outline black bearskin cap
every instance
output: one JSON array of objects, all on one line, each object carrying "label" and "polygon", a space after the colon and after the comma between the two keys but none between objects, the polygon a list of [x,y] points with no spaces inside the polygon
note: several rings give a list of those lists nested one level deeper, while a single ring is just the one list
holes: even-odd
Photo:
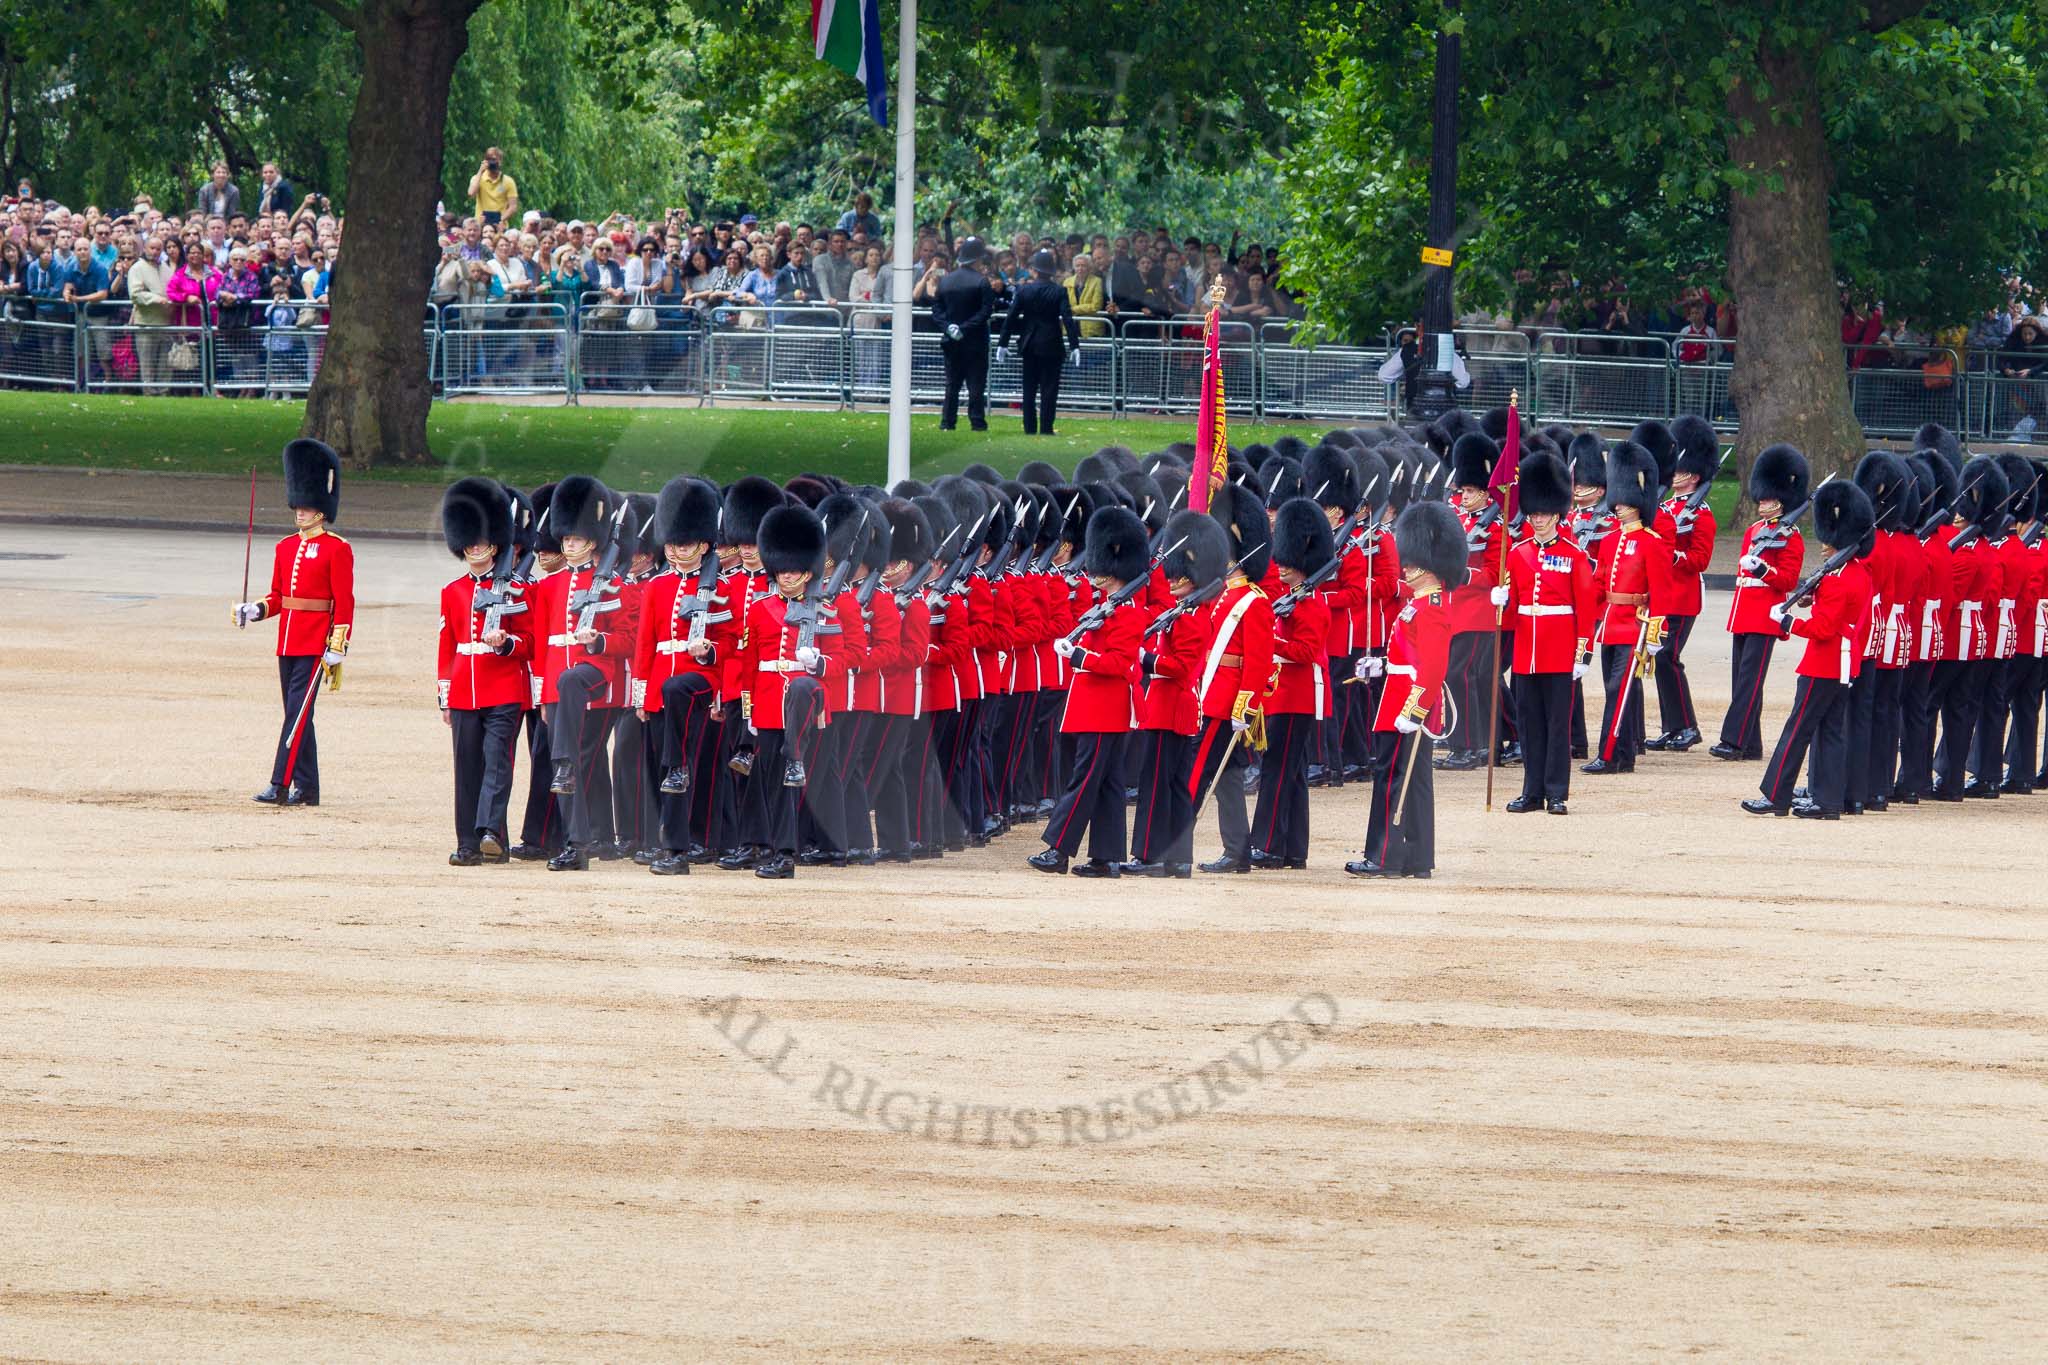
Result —
[{"label": "black bearskin cap", "polygon": [[1604,490],[1607,485],[1607,459],[1605,444],[1598,435],[1590,431],[1582,431],[1570,439],[1566,454],[1566,463],[1569,476],[1575,487],[1596,487]]},{"label": "black bearskin cap", "polygon": [[963,527],[962,538],[972,533],[978,536],[984,528],[981,523],[989,508],[989,492],[984,486],[959,476],[941,476],[935,485],[935,493],[946,503],[952,514],[953,521]]},{"label": "black bearskin cap", "polygon": [[902,499],[909,499],[921,496],[931,496],[934,490],[925,482],[912,478],[906,478],[897,482],[890,491],[893,496]]},{"label": "black bearskin cap", "polygon": [[1709,423],[1694,414],[1684,414],[1675,419],[1668,430],[1677,447],[1675,473],[1690,473],[1703,480],[1711,478],[1719,465],[1719,440]]},{"label": "black bearskin cap", "polygon": [[1130,583],[1142,577],[1149,569],[1148,534],[1143,524],[1134,513],[1122,508],[1106,508],[1094,514],[1089,521],[1086,534],[1085,567],[1090,577],[1107,577],[1123,583]]},{"label": "black bearskin cap", "polygon": [[1460,488],[1469,487],[1485,488],[1489,486],[1493,470],[1500,453],[1494,441],[1481,433],[1474,432],[1460,436],[1451,449],[1452,486]]},{"label": "black bearskin cap", "polygon": [[2010,493],[2005,476],[1995,459],[1975,456],[1965,465],[1960,481],[1960,490],[1955,514],[1990,531],[2003,514]]},{"label": "black bearskin cap", "polygon": [[550,522],[557,537],[580,536],[592,542],[600,551],[609,548],[613,534],[612,520],[617,510],[619,497],[593,477],[572,473],[557,484],[550,507]]},{"label": "black bearskin cap", "polygon": [[1055,501],[1050,486],[1026,483],[1023,486],[1031,500],[1035,519],[1031,545],[1034,550],[1042,550],[1054,543],[1059,531],[1059,506]]},{"label": "black bearskin cap", "polygon": [[1022,483],[1050,486],[1065,482],[1064,476],[1057,467],[1043,460],[1033,460],[1025,464],[1019,473],[1018,478]]},{"label": "black bearskin cap", "polygon": [[517,553],[522,556],[535,548],[535,527],[536,515],[533,504],[526,494],[512,485],[500,482],[499,486],[510,504],[512,534]]},{"label": "black bearskin cap", "polygon": [[1573,488],[1562,461],[1547,449],[1525,456],[1517,466],[1519,506],[1523,515],[1542,514],[1563,516],[1570,508],[1573,500]]},{"label": "black bearskin cap", "polygon": [[2016,524],[2024,524],[2032,520],[2037,505],[2038,481],[2034,465],[2024,457],[2010,453],[2000,453],[1994,457],[2008,485],[2007,504],[2005,510],[2013,516]]},{"label": "black bearskin cap", "polygon": [[1767,447],[1759,453],[1751,469],[1748,489],[1750,497],[1757,502],[1776,500],[1788,511],[1805,501],[1810,487],[1810,473],[1807,459],[1801,451],[1790,444],[1780,443]]},{"label": "black bearskin cap", "polygon": [[1326,433],[1319,444],[1324,444],[1348,449],[1363,448],[1365,443],[1355,430],[1341,427],[1332,429]]},{"label": "black bearskin cap", "polygon": [[1429,572],[1448,590],[1462,586],[1468,577],[1469,553],[1464,526],[1447,503],[1428,501],[1413,504],[1399,516],[1395,526],[1396,551],[1400,565]]},{"label": "black bearskin cap", "polygon": [[718,491],[709,481],[700,477],[684,475],[670,480],[657,496],[656,533],[658,545],[716,544],[722,508]]},{"label": "black bearskin cap", "polygon": [[1498,446],[1504,443],[1507,429],[1507,408],[1503,406],[1489,409],[1483,412],[1479,419],[1480,431]]},{"label": "black bearskin cap", "polygon": [[1914,438],[1914,451],[1933,450],[1949,463],[1953,469],[1960,471],[1964,462],[1964,450],[1958,437],[1941,423],[1929,422],[1920,427]]},{"label": "black bearskin cap", "polygon": [[1168,519],[1162,541],[1167,550],[1161,566],[1166,579],[1188,578],[1199,588],[1221,577],[1227,568],[1230,557],[1230,540],[1220,523],[1207,514],[1184,509]]},{"label": "black bearskin cap", "polygon": [[655,559],[661,559],[661,548],[655,523],[657,512],[657,495],[638,492],[623,494],[630,508],[627,519],[628,542],[621,551],[628,556],[643,554]]},{"label": "black bearskin cap", "polygon": [[1906,525],[1908,512],[1905,499],[1910,492],[1914,477],[1902,459],[1889,451],[1871,450],[1858,463],[1853,472],[1853,483],[1864,491],[1870,503],[1878,526],[1890,530],[1902,529]]},{"label": "black bearskin cap", "polygon": [[817,515],[808,508],[798,503],[775,508],[763,518],[759,527],[757,544],[764,570],[771,576],[784,573],[821,572],[826,548],[826,533]]},{"label": "black bearskin cap", "polygon": [[440,507],[440,523],[448,549],[457,559],[463,559],[467,548],[474,544],[491,544],[502,550],[512,543],[514,523],[514,507],[501,484],[495,480],[480,476],[470,476],[459,480],[445,491]]},{"label": "black bearskin cap", "polygon": [[338,520],[341,461],[337,453],[323,442],[310,438],[298,438],[287,443],[282,449],[282,461],[286,487],[286,504],[293,509],[308,509],[320,511],[328,523]]},{"label": "black bearskin cap", "polygon": [[1359,503],[1369,508],[1385,505],[1389,498],[1391,472],[1388,461],[1376,447],[1363,446],[1353,448],[1349,453],[1358,483]]},{"label": "black bearskin cap", "polygon": [[1085,528],[1093,507],[1081,488],[1070,484],[1059,484],[1049,490],[1055,503],[1056,533],[1059,539],[1078,548],[1085,542]]},{"label": "black bearskin cap", "polygon": [[1441,458],[1446,457],[1461,437],[1468,434],[1483,434],[1480,424],[1471,414],[1461,409],[1452,409],[1428,425],[1424,430],[1424,438],[1429,449]]},{"label": "black bearskin cap", "polygon": [[891,541],[891,529],[881,511],[881,499],[861,497],[860,500],[867,513],[864,540],[859,557],[859,566],[863,573],[886,568],[893,560]]},{"label": "black bearskin cap", "polygon": [[1190,472],[1174,465],[1160,465],[1153,477],[1164,496],[1167,516],[1188,508],[1188,491],[1191,480]]},{"label": "black bearskin cap", "polygon": [[1301,465],[1292,458],[1284,455],[1275,455],[1259,470],[1257,476],[1265,488],[1265,505],[1268,510],[1274,510],[1287,501],[1303,494],[1303,473]]},{"label": "black bearskin cap", "polygon": [[839,493],[824,499],[814,511],[825,530],[825,555],[833,562],[858,561],[871,534],[874,513],[863,501],[849,494]]},{"label": "black bearskin cap", "polygon": [[887,526],[890,562],[907,561],[915,568],[932,558],[936,546],[931,524],[924,510],[908,499],[889,499],[881,504],[881,514]]},{"label": "black bearskin cap", "polygon": [[1002,475],[991,466],[983,462],[975,462],[965,467],[960,473],[964,477],[991,487],[998,485],[1002,482]]},{"label": "black bearskin cap", "polygon": [[946,501],[934,494],[916,495],[908,500],[912,507],[924,516],[931,540],[928,552],[914,563],[921,563],[923,559],[937,558],[942,549],[949,556],[959,549],[959,537],[964,534]]},{"label": "black bearskin cap", "polygon": [[768,513],[787,504],[789,500],[781,488],[766,478],[750,475],[736,480],[725,495],[723,526],[725,543],[740,546],[757,543],[760,526]]},{"label": "black bearskin cap", "polygon": [[1660,502],[1661,481],[1657,462],[1652,452],[1633,440],[1618,441],[1610,452],[1608,472],[1608,500],[1610,507],[1635,507],[1645,525],[1654,519]]},{"label": "black bearskin cap", "polygon": [[1653,459],[1660,488],[1668,486],[1675,471],[1678,454],[1677,446],[1671,429],[1661,420],[1649,419],[1640,423],[1632,430],[1629,439],[1647,451]]},{"label": "black bearskin cap", "polygon": [[1335,556],[1334,536],[1322,507],[1308,497],[1298,497],[1287,502],[1278,509],[1272,530],[1271,554],[1275,564],[1296,570],[1306,575],[1315,573]]},{"label": "black bearskin cap", "polygon": [[1908,461],[1909,468],[1913,469],[1920,494],[1922,520],[1937,510],[1948,511],[1953,509],[1958,487],[1958,474],[1947,460],[1931,449],[1916,452]]},{"label": "black bearskin cap", "polygon": [[1303,493],[1321,507],[1334,507],[1348,517],[1357,507],[1360,497],[1359,468],[1353,457],[1363,448],[1351,448],[1326,442],[1312,449],[1303,471]]},{"label": "black bearskin cap", "polygon": [[534,547],[537,553],[562,554],[561,538],[555,526],[552,511],[552,501],[557,484],[549,483],[537,487],[529,497],[534,510]]},{"label": "black bearskin cap", "polygon": [[1149,529],[1155,531],[1164,524],[1168,514],[1166,493],[1155,479],[1139,471],[1129,471],[1119,476],[1117,482],[1135,501],[1137,511]]},{"label": "black bearskin cap", "polygon": [[1304,462],[1309,450],[1309,444],[1299,436],[1289,433],[1277,438],[1272,444],[1273,453],[1299,463]]},{"label": "black bearskin cap", "polygon": [[1015,480],[1005,480],[998,485],[998,493],[1006,506],[1009,518],[1009,543],[1028,545],[1035,540],[1038,528],[1038,503],[1033,499],[1027,486]]},{"label": "black bearskin cap", "polygon": [[1231,544],[1231,555],[1244,575],[1256,582],[1264,577],[1269,563],[1270,529],[1263,502],[1249,490],[1239,485],[1229,484],[1218,490],[1212,502],[1212,514],[1225,529]]},{"label": "black bearskin cap", "polygon": [[1861,544],[1874,528],[1874,511],[1869,495],[1856,482],[1835,479],[1816,491],[1814,498],[1814,526],[1817,539],[1823,544],[1838,549]]},{"label": "black bearskin cap", "polygon": [[811,475],[799,475],[789,480],[784,486],[784,490],[789,497],[814,510],[827,498],[833,495],[834,490],[824,479]]}]

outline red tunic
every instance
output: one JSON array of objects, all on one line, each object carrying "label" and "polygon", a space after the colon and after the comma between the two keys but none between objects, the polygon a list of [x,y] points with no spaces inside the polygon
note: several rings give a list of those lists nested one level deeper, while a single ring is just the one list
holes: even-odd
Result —
[{"label": "red tunic", "polygon": [[590,663],[605,676],[605,692],[593,696],[593,707],[618,708],[626,703],[626,666],[637,637],[632,602],[622,594],[619,608],[595,614],[591,627],[599,634],[594,647],[587,649],[573,640],[579,614],[570,610],[571,595],[590,587],[595,567],[587,564],[579,568],[567,567],[533,584],[528,591],[532,631],[541,662],[541,701],[558,701],[557,684],[562,672],[581,663]]},{"label": "red tunic", "polygon": [[1238,576],[1212,604],[1203,670],[1196,683],[1202,717],[1218,719],[1231,719],[1239,693],[1251,693],[1254,705],[1265,690],[1273,667],[1274,620],[1267,596]]},{"label": "red tunic", "polygon": [[724,609],[732,612],[739,634],[721,669],[719,695],[723,701],[736,701],[747,688],[749,680],[742,670],[737,652],[744,647],[752,602],[773,591],[766,573],[751,573],[740,566],[721,572],[720,594],[728,598]]},{"label": "red tunic", "polygon": [[1146,637],[1140,663],[1145,688],[1138,707],[1138,728],[1193,735],[1200,727],[1200,709],[1194,689],[1199,681],[1213,623],[1206,607],[1199,606],[1180,617],[1162,633]]},{"label": "red tunic", "polygon": [[1869,606],[1871,598],[1868,574],[1860,563],[1852,560],[1840,569],[1822,578],[1814,593],[1812,614],[1807,618],[1788,621],[1789,632],[1805,638],[1809,642],[1796,670],[1800,676],[1831,679],[1846,684],[1854,681],[1870,624]]},{"label": "red tunic", "polygon": [[1339,549],[1340,557],[1337,573],[1318,590],[1316,596],[1327,608],[1330,619],[1325,643],[1331,657],[1345,656],[1363,648],[1367,629],[1366,613],[1369,601],[1372,561],[1354,544],[1348,543]]},{"label": "red tunic", "polygon": [[1634,645],[1638,638],[1638,611],[1645,611],[1650,618],[1666,616],[1671,593],[1672,564],[1670,543],[1642,524],[1617,529],[1601,542],[1597,574],[1601,620],[1598,631],[1602,646]]},{"label": "red tunic", "polygon": [[973,667],[976,673],[975,697],[1001,695],[1004,690],[1002,668],[998,657],[1007,647],[1014,621],[1013,606],[1006,597],[998,599],[994,584],[977,572],[968,580],[967,591],[970,608],[970,640],[974,648]]},{"label": "red tunic", "polygon": [[1072,657],[1074,669],[1061,726],[1061,733],[1122,733],[1132,728],[1136,720],[1135,703],[1139,641],[1148,618],[1144,608],[1129,602],[1111,611],[1102,624],[1082,637]]},{"label": "red tunic", "polygon": [[464,573],[441,589],[437,668],[438,703],[443,709],[476,710],[503,705],[524,705],[528,694],[528,662],[532,654],[528,612],[505,616],[499,624],[508,636],[508,646],[502,651],[481,643],[487,612],[474,606],[476,588],[488,585],[488,575],[479,577]]},{"label": "red tunic", "polygon": [[[1727,626],[1730,634],[1782,634],[1769,615],[1770,608],[1783,602],[1785,596],[1799,581],[1804,555],[1802,535],[1795,526],[1784,545],[1761,553],[1765,568],[1759,575],[1738,567]],[[1761,532],[1778,524],[1775,519],[1754,522],[1743,534],[1741,557],[1751,557],[1753,541]]]},{"label": "red tunic", "polygon": [[925,693],[927,711],[956,709],[960,702],[979,699],[980,693],[971,636],[971,614],[968,596],[963,592],[939,600],[933,606],[928,624],[927,671]]},{"label": "red tunic", "polygon": [[1276,618],[1273,646],[1276,666],[1264,706],[1267,714],[1300,714],[1322,719],[1330,713],[1327,671],[1330,612],[1320,597],[1312,595],[1297,602],[1287,616]]},{"label": "red tunic", "polygon": [[[335,628],[352,626],[354,602],[353,585],[354,567],[352,546],[338,535],[325,530],[313,536],[288,535],[274,545],[271,587],[262,600],[265,619],[277,619],[277,655],[297,657],[324,653]],[[302,603],[326,603],[324,607],[287,605],[287,600]]]},{"label": "red tunic", "polygon": [[1440,709],[1451,634],[1451,611],[1446,593],[1438,592],[1410,598],[1396,617],[1387,651],[1386,678],[1373,728],[1377,731],[1392,731],[1414,688],[1421,688],[1420,703],[1429,718],[1425,722],[1433,730],[1442,730]]},{"label": "red tunic", "polygon": [[1703,606],[1702,577],[1712,561],[1717,525],[1710,507],[1704,504],[1697,510],[1690,531],[1677,532],[1676,518],[1687,497],[1680,495],[1666,500],[1660,511],[1660,527],[1668,516],[1674,540],[1674,567],[1670,616],[1697,617]]},{"label": "red tunic", "polygon": [[678,614],[701,589],[705,575],[712,576],[711,592],[728,600],[707,605],[710,615],[729,613],[734,605],[732,590],[745,581],[737,576],[719,582],[715,558],[707,556],[699,572],[687,576],[668,570],[645,583],[640,597],[633,668],[632,704],[653,714],[663,709],[663,684],[675,675],[694,674],[709,678],[714,702],[719,699],[727,663],[737,647],[742,625],[737,615],[702,626],[702,638],[711,645],[711,652],[701,664],[685,647],[691,631],[691,619]]},{"label": "red tunic", "polygon": [[[930,608],[922,594],[914,596],[899,612],[898,643],[892,657],[882,665],[880,684],[880,708],[886,715],[917,717],[925,713],[927,669],[925,663],[931,641]],[[896,610],[891,595],[890,610]]]},{"label": "red tunic", "polygon": [[[795,660],[799,629],[785,620],[790,601],[778,592],[770,592],[750,604],[745,637],[738,654],[742,674],[747,678],[749,718],[757,730],[782,729],[784,724],[783,706],[790,680],[805,673]],[[820,634],[813,645],[831,668],[828,650],[834,647],[839,637]],[[830,613],[820,608],[820,623],[830,622]],[[818,719],[822,725],[825,715],[821,709]]]},{"label": "red tunic", "polygon": [[2020,653],[2020,606],[2032,573],[2031,557],[2017,535],[2009,534],[1993,546],[1994,557],[2001,569],[1996,599],[1997,605],[1993,621],[1995,627],[1992,653],[1996,658],[2011,659]]},{"label": "red tunic", "polygon": [[902,649],[902,616],[895,604],[894,595],[879,586],[870,599],[865,616],[867,643],[866,657],[855,676],[852,710],[872,714],[882,712],[883,680],[890,669],[898,667]]},{"label": "red tunic", "polygon": [[825,658],[822,692],[825,716],[838,715],[852,709],[856,678],[859,670],[867,666],[869,648],[867,634],[854,593],[848,589],[819,608],[820,625],[837,625],[837,634],[820,633],[814,645]]},{"label": "red tunic", "polygon": [[[1497,584],[1501,557],[1500,537],[1505,533],[1501,521],[1497,518],[1485,529],[1478,549],[1469,552],[1467,583],[1450,593],[1453,633],[1489,631],[1495,629],[1495,609],[1490,600],[1491,589]],[[1459,521],[1469,535],[1486,508],[1483,504],[1477,511],[1458,511]]]},{"label": "red tunic", "polygon": [[1925,591],[1927,568],[1926,556],[1916,537],[1908,531],[1889,530],[1877,532],[1878,549],[1873,558],[1881,556],[1889,577],[1876,589],[1879,601],[1873,625],[1870,655],[1882,669],[1903,668],[1914,660],[1916,628]]},{"label": "red tunic", "polygon": [[[1987,617],[1987,611],[1995,613],[2000,572],[1990,548],[1979,538],[1960,551],[1949,550],[1952,569],[1943,644],[1946,661],[1972,661],[1986,657],[1990,641],[1990,623],[1996,617]],[[1953,540],[1957,530],[1943,527],[1945,535],[1937,537],[1945,543]]]},{"label": "red tunic", "polygon": [[1507,614],[1513,625],[1512,671],[1517,674],[1544,674],[1570,672],[1583,644],[1590,641],[1596,618],[1596,591],[1592,562],[1583,550],[1559,533],[1547,546],[1528,539],[1510,550]]}]

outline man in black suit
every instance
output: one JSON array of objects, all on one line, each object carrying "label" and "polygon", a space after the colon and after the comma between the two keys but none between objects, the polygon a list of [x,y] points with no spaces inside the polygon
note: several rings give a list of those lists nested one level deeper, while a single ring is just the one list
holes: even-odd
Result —
[{"label": "man in black suit", "polygon": [[998,342],[998,360],[1005,360],[1013,331],[1018,332],[1022,377],[1024,434],[1054,434],[1061,369],[1069,353],[1079,360],[1081,336],[1064,288],[1053,281],[1058,259],[1051,250],[1041,249],[1030,258],[1033,279],[1018,287],[1014,303],[1006,315]]},{"label": "man in black suit", "polygon": [[996,298],[984,274],[973,268],[986,254],[986,246],[978,236],[968,236],[959,243],[958,264],[938,282],[932,316],[943,332],[941,345],[945,366],[945,391],[940,424],[943,431],[956,428],[959,393],[963,382],[967,389],[969,422],[972,430],[986,431],[985,391],[989,356],[989,321]]}]

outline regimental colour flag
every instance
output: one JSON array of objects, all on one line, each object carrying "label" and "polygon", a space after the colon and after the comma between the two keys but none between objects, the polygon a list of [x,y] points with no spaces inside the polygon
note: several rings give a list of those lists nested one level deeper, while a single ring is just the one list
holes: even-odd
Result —
[{"label": "regimental colour flag", "polygon": [[1209,512],[1212,489],[1226,482],[1228,471],[1228,448],[1223,369],[1220,351],[1220,310],[1212,305],[1204,321],[1204,356],[1196,442],[1197,466],[1189,486],[1189,507],[1198,512]]},{"label": "regimental colour flag", "polygon": [[884,68],[878,0],[811,0],[813,38],[816,58],[829,63],[864,83],[869,113],[878,125],[887,128],[887,80]]}]

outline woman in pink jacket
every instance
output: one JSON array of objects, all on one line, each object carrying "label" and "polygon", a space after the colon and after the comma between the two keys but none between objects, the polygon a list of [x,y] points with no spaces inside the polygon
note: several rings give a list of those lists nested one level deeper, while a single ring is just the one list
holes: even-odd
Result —
[{"label": "woman in pink jacket", "polygon": [[212,265],[210,255],[203,246],[189,251],[173,238],[167,245],[167,262],[178,260],[167,281],[165,292],[173,307],[172,325],[182,327],[201,327],[206,320],[207,308],[218,296],[223,277]]}]

